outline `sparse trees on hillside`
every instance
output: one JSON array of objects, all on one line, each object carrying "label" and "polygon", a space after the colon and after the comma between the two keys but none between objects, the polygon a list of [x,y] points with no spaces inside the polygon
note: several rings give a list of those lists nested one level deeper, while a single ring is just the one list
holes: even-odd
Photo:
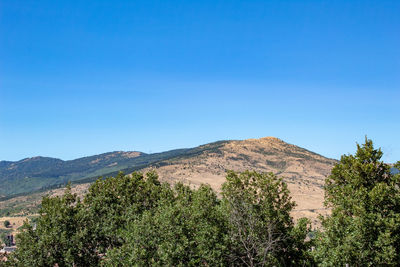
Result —
[{"label": "sparse trees on hillside", "polygon": [[[366,139],[365,144],[357,146],[357,151],[355,155],[345,155],[341,157],[340,163],[333,168],[332,173],[326,180],[325,193],[325,204],[328,208],[332,208],[332,214],[322,219],[322,223],[324,230],[317,236],[316,257],[321,266],[343,266],[347,263],[351,266],[394,266],[399,264],[400,260],[400,175],[395,175],[390,172],[390,166],[381,161],[382,153],[380,149],[375,149],[371,140]],[[400,161],[396,166],[400,168]]]}]

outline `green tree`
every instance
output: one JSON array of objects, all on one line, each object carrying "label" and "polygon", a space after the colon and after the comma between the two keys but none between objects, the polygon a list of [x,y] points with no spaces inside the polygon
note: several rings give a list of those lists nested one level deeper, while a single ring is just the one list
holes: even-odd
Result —
[{"label": "green tree", "polygon": [[139,172],[128,175],[121,173],[116,176],[98,180],[91,186],[82,203],[76,195],[72,194],[69,186],[62,197],[44,197],[42,201],[42,207],[40,211],[40,215],[34,225],[28,223],[24,224],[22,233],[18,237],[18,248],[9,264],[20,266],[52,266],[56,264],[60,266],[98,266],[103,255],[110,249],[121,246],[125,240],[119,234],[126,226],[130,222],[141,216],[143,212],[155,208],[160,199],[167,200],[173,196],[169,185],[160,183],[155,172],[150,172],[145,176]]},{"label": "green tree", "polygon": [[156,172],[149,172],[145,175],[136,172],[130,175],[126,175],[120,173],[115,177],[111,177],[104,179],[98,179],[95,183],[90,186],[89,191],[86,195],[83,202],[82,216],[85,222],[85,230],[91,241],[99,253],[104,253],[108,250],[122,245],[124,241],[118,233],[122,229],[130,222],[141,216],[144,211],[150,210],[156,207],[160,199],[166,199],[170,198],[169,185],[160,183]]},{"label": "green tree", "polygon": [[223,201],[229,223],[230,245],[230,257],[234,265],[257,266],[282,266],[311,264],[312,259],[309,252],[311,248],[311,242],[306,242],[306,237],[310,230],[309,221],[306,219],[301,219],[296,227],[290,214],[295,204],[291,199],[287,186],[282,179],[277,177],[271,173],[260,173],[247,171],[240,174],[230,171],[227,176],[227,180],[222,187],[222,191]]},{"label": "green tree", "polygon": [[[324,230],[317,235],[317,243],[315,255],[321,266],[343,266],[347,263],[351,266],[394,266],[399,264],[400,260],[400,175],[396,175],[390,172],[390,166],[381,161],[382,151],[374,148],[372,141],[366,138],[365,143],[361,146],[357,144],[357,151],[355,155],[343,155],[339,163],[333,168],[330,176],[326,179],[325,192],[325,206],[332,209],[331,215],[321,219]],[[400,163],[397,163],[396,167],[400,167]]]},{"label": "green tree", "polygon": [[145,175],[136,172],[131,175],[120,174],[113,178],[100,179],[93,184],[82,202],[68,187],[63,196],[43,198],[40,214],[34,225],[26,222],[17,238],[18,248],[6,265],[13,266],[97,266],[101,265],[114,266],[209,266],[250,265],[297,265],[310,263],[309,254],[310,242],[304,242],[309,229],[307,220],[301,220],[296,226],[289,214],[294,206],[285,183],[272,174],[261,174],[253,172],[246,172],[239,174],[232,172],[228,173],[221,200],[209,186],[202,185],[197,190],[179,183],[172,187],[168,184],[161,184],[153,171]]},{"label": "green tree", "polygon": [[125,237],[125,242],[123,246],[108,253],[108,259],[104,262],[110,266],[201,266],[221,266],[226,265],[227,245],[227,225],[219,205],[220,201],[214,191],[208,186],[201,186],[196,190],[178,183],[173,189],[173,198],[167,199],[162,199],[161,203],[156,209],[145,211],[142,216],[133,221],[126,230],[121,232],[121,236]]},{"label": "green tree", "polygon": [[99,260],[98,254],[95,252],[95,248],[91,246],[91,242],[85,235],[83,220],[81,213],[82,204],[77,196],[71,193],[69,185],[63,196],[49,197],[44,197],[42,201],[42,206],[40,210],[40,215],[34,226],[25,221],[21,232],[17,237],[18,248],[13,254],[8,264],[11,266],[56,266],[95,266]]},{"label": "green tree", "polygon": [[0,229],[0,248],[2,243],[3,243],[7,246],[11,245],[10,244],[9,238],[7,237],[11,234],[11,230],[7,229]]}]

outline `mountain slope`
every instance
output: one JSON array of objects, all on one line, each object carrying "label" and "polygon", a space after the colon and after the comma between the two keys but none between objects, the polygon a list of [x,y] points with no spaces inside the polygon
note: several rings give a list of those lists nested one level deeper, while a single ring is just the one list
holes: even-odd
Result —
[{"label": "mountain slope", "polygon": [[297,146],[286,143],[279,139],[272,137],[267,138],[216,142],[189,149],[181,149],[152,154],[146,154],[138,152],[114,152],[68,161],[56,159],[39,157],[27,159],[16,162],[0,162],[0,194],[6,195],[22,192],[30,192],[37,189],[63,183],[68,180],[87,184],[80,187],[80,192],[84,192],[90,182],[100,175],[112,174],[120,170],[129,173],[136,170],[147,171],[154,169],[158,172],[161,180],[173,183],[179,181],[196,186],[202,183],[208,183],[218,191],[225,180],[226,170],[233,170],[237,171],[252,170],[263,172],[272,172],[284,178],[298,205],[294,217],[305,216],[315,220],[318,212],[325,212],[322,204],[324,179],[337,161],[327,158]]},{"label": "mountain slope", "polygon": [[43,188],[60,184],[64,184],[69,181],[78,181],[84,179],[92,178],[130,168],[139,168],[143,166],[178,155],[187,150],[175,150],[167,152],[148,155],[140,152],[113,152],[66,161],[58,159],[42,157],[27,158],[16,162],[4,161],[0,161],[0,196],[31,192]]},{"label": "mountain slope", "polygon": [[288,184],[292,197],[298,205],[294,214],[296,218],[304,216],[310,218],[315,221],[319,213],[325,213],[326,211],[323,206],[323,186],[325,177],[329,175],[332,168],[338,161],[326,158],[320,155],[294,145],[286,143],[279,139],[272,137],[266,137],[259,139],[251,139],[240,141],[233,141],[210,144],[198,147],[200,153],[192,157],[178,157],[164,161],[162,166],[156,165],[147,168],[142,171],[147,171],[151,169],[155,169],[162,180],[170,182],[180,181],[196,186],[202,183],[209,183],[215,190],[219,191],[222,184],[225,180],[226,170],[244,171],[245,170],[254,170],[262,172],[272,172],[283,178]]},{"label": "mountain slope", "polygon": [[225,175],[226,170],[244,171],[249,169],[266,172],[273,172],[284,177],[289,181],[293,181],[306,178],[312,183],[318,184],[329,174],[332,167],[337,161],[329,159],[305,149],[284,142],[279,139],[272,137],[258,139],[250,139],[242,141],[231,141],[209,144],[195,148],[200,152],[190,157],[176,157],[162,162],[162,166],[155,164],[149,167],[156,168],[164,180],[165,179],[170,180],[185,179],[194,184],[204,183],[205,180],[217,189],[221,184],[221,175]]},{"label": "mountain slope", "polygon": [[6,161],[0,161],[0,197],[32,192],[38,190],[56,187],[64,184],[69,181],[84,182],[89,182],[93,181],[100,176],[113,175],[122,170],[126,173],[145,168],[152,164],[157,164],[157,166],[163,166],[165,160],[182,157],[192,157],[200,154],[206,150],[212,149],[228,141],[220,141],[208,145],[187,149],[178,149],[159,153],[147,154],[140,152],[111,152],[93,156],[66,161],[54,158],[40,157],[27,158],[16,162]]}]

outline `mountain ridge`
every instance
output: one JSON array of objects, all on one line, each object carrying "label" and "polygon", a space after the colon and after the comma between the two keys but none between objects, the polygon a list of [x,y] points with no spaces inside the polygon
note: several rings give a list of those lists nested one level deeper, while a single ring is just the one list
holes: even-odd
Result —
[{"label": "mountain ridge", "polygon": [[313,223],[317,223],[318,214],[328,212],[323,205],[323,198],[324,194],[323,189],[325,178],[329,175],[332,168],[338,161],[333,159],[330,159],[311,151],[285,142],[280,139],[273,137],[266,137],[258,139],[235,140],[208,145],[210,149],[204,149],[195,157],[174,158],[164,161],[162,166],[150,166],[142,170],[144,172],[154,170],[158,173],[160,180],[172,183],[179,181],[196,187],[204,183],[209,184],[215,190],[219,192],[224,181],[227,170],[241,171],[252,170],[259,172],[272,172],[283,178],[291,192],[292,199],[297,203],[297,207],[293,214],[294,218],[307,217],[311,219]]},{"label": "mountain ridge", "polygon": [[[109,152],[67,161],[46,157],[38,157],[28,158],[15,162],[0,162],[0,203],[6,201],[18,206],[17,196],[29,195],[33,192],[37,192],[37,196],[45,194],[60,194],[66,183],[72,180],[73,186],[78,194],[83,195],[92,182],[100,176],[112,176],[122,171],[128,174],[134,171],[146,172],[155,170],[163,182],[175,183],[179,181],[196,187],[202,184],[208,184],[219,193],[222,184],[225,180],[226,170],[239,171],[252,170],[260,172],[272,172],[284,179],[290,189],[292,198],[298,205],[293,214],[293,218],[308,217],[316,224],[318,214],[328,212],[323,206],[323,188],[325,177],[329,175],[332,167],[336,164],[338,160],[330,159],[311,151],[285,142],[277,137],[264,137],[259,139],[233,140],[222,140],[190,148],[177,149],[164,152],[150,154],[134,151],[129,152],[119,151]],[[6,172],[15,176],[5,176]],[[7,170],[12,165],[14,169]],[[40,200],[36,198],[35,203]]]},{"label": "mountain ridge", "polygon": [[[300,171],[291,172],[286,160],[294,157],[297,161],[308,160],[318,163],[331,165],[334,161],[309,150],[287,143],[277,137],[265,137],[258,139],[234,140],[222,140],[190,148],[177,149],[164,152],[149,154],[136,151],[116,151],[64,161],[56,158],[38,156],[15,161],[0,161],[0,196],[7,196],[22,193],[27,193],[45,188],[64,184],[69,181],[78,182],[90,182],[101,176],[114,174],[120,171],[130,172],[138,170],[146,171],[150,169],[159,169],[162,178],[167,166],[172,166],[185,168],[185,166],[177,166],[177,162],[191,161],[193,163],[197,161],[205,163],[204,158],[214,159],[221,162],[212,164],[213,173],[204,172],[197,168],[197,172],[204,175],[201,180],[213,184],[212,177],[218,175],[218,181],[227,169],[243,170],[243,168],[261,171],[272,171],[277,174],[284,174],[292,176]],[[171,181],[176,179],[173,173],[169,172],[165,179]],[[188,179],[198,182],[196,179],[192,180],[193,173],[186,172]],[[281,159],[275,157],[279,154]]]}]

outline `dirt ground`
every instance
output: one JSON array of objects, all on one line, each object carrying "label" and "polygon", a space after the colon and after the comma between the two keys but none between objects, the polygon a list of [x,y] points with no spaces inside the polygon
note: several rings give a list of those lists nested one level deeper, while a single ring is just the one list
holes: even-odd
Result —
[{"label": "dirt ground", "polygon": [[[13,217],[0,217],[0,229],[5,229],[12,230],[12,232],[14,235],[18,232],[18,228],[22,226],[24,221],[28,219],[28,217],[26,216],[17,216]],[[11,224],[10,227],[6,228],[4,225],[4,222],[8,220]]]}]

